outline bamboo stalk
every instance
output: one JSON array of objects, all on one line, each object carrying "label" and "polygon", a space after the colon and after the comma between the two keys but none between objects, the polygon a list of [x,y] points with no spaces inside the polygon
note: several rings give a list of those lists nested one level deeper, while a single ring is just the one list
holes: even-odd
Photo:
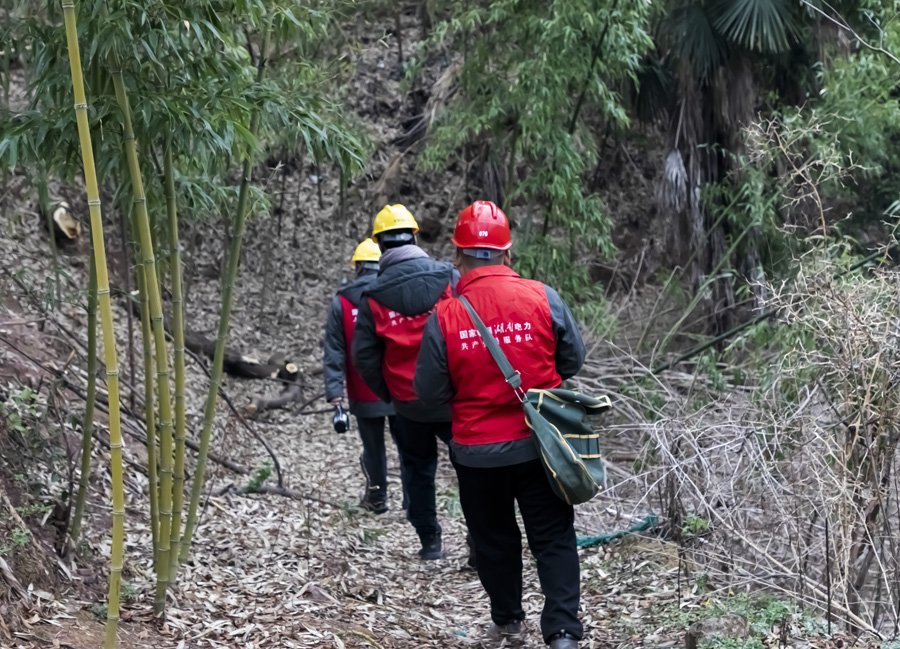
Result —
[{"label": "bamboo stalk", "polygon": [[61,300],[61,286],[59,257],[56,243],[52,204],[49,195],[47,175],[43,172],[40,172],[38,178],[38,192],[40,208],[45,214],[47,224],[50,250],[55,279],[56,309],[60,308]]},{"label": "bamboo stalk", "polygon": [[[129,392],[129,407],[133,412],[135,408],[135,393],[134,389],[135,381],[134,336],[134,326],[132,309],[128,308],[126,312],[128,331],[128,383],[130,387]],[[126,209],[123,201],[118,212],[122,244],[121,253],[121,263],[123,269],[130,269],[128,254],[129,245],[133,243],[129,236],[125,218]],[[125,272],[125,289],[127,298],[131,299],[131,273]]]},{"label": "bamboo stalk", "polygon": [[124,488],[122,454],[123,444],[121,432],[118,369],[110,296],[100,199],[93,153],[78,40],[74,0],[62,0],[77,122],[91,223],[91,229],[98,289],[97,293],[103,337],[108,398],[112,496],[112,532],[110,582],[109,587],[105,649],[115,649],[119,615],[119,595],[124,549]]},{"label": "bamboo stalk", "polygon": [[[159,559],[159,497],[157,441],[154,401],[153,355],[151,323],[143,262],[137,261],[135,268],[139,299],[142,341],[144,376],[144,402],[146,431],[147,469],[149,485],[151,535],[153,547],[154,569],[156,569]],[[136,221],[135,213],[133,209],[131,220]],[[132,228],[137,229],[135,222]],[[140,255],[135,259],[140,260]]]},{"label": "bamboo stalk", "polygon": [[96,261],[92,251],[90,261],[90,270],[87,309],[88,327],[87,354],[87,369],[88,377],[87,394],[84,418],[82,424],[81,467],[79,482],[79,486],[70,534],[73,543],[77,543],[80,533],[90,476],[91,464],[93,421],[96,398],[96,383],[97,361],[96,353],[97,341],[97,306],[98,290]]},{"label": "bamboo stalk", "polygon": [[602,53],[602,48],[605,43],[606,38],[613,20],[613,15],[618,5],[619,0],[614,0],[607,20],[598,42],[593,47],[592,59],[590,65],[588,74],[585,79],[580,93],[576,101],[576,105],[572,115],[568,129],[570,135],[574,134],[577,122],[579,116],[596,67],[596,64]]},{"label": "bamboo stalk", "polygon": [[164,156],[164,172],[170,254],[170,264],[172,288],[173,355],[175,378],[175,446],[172,524],[170,535],[170,566],[169,571],[170,583],[174,583],[177,572],[181,540],[181,525],[184,494],[185,427],[185,359],[184,320],[182,282],[182,271],[174,181],[174,168],[171,131],[166,136]]},{"label": "bamboo stalk", "polygon": [[[223,279],[223,297],[215,351],[211,372],[210,384],[205,407],[200,442],[200,449],[193,480],[190,504],[181,546],[180,562],[184,562],[189,556],[193,533],[195,529],[200,498],[203,488],[212,427],[215,416],[215,408],[222,376],[224,355],[232,304],[233,285],[237,275],[253,165],[253,152],[249,151],[244,161],[242,178],[233,229],[227,269]],[[267,53],[270,41],[270,30],[267,29],[260,55],[257,73],[257,82],[261,81],[264,75]],[[251,117],[250,132],[255,138],[260,120],[260,106],[255,106]]]},{"label": "bamboo stalk", "polygon": [[173,465],[172,450],[173,425],[168,366],[160,289],[157,274],[152,235],[132,124],[130,107],[122,73],[117,58],[113,55],[110,72],[119,106],[122,111],[125,149],[133,190],[136,223],[144,266],[144,279],[149,301],[149,308],[155,346],[155,357],[158,388],[160,445],[159,464],[160,491],[156,597],[154,607],[156,614],[164,613],[169,577],[170,531],[171,527]]}]

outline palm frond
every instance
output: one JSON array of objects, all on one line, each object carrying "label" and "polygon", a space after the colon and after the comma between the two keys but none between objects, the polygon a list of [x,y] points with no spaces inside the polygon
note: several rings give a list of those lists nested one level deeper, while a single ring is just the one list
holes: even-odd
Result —
[{"label": "palm frond", "polygon": [[727,46],[712,24],[703,3],[697,2],[685,2],[673,10],[669,19],[663,26],[664,35],[672,53],[680,63],[688,65],[696,77],[703,81],[708,81],[712,73],[724,60]]},{"label": "palm frond", "polygon": [[654,54],[646,56],[635,79],[632,94],[632,102],[639,120],[646,123],[651,123],[664,117],[673,105],[675,90],[675,78],[673,73],[659,57]]},{"label": "palm frond", "polygon": [[796,33],[796,27],[790,4],[787,0],[714,0],[710,7],[714,27],[730,40],[748,49],[760,52],[778,52],[787,50]]}]

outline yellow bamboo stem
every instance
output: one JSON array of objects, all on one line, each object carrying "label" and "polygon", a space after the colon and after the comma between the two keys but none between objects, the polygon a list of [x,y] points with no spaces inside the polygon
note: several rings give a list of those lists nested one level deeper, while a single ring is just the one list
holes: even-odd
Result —
[{"label": "yellow bamboo stem", "polygon": [[111,75],[119,107],[122,112],[125,150],[133,191],[136,222],[144,268],[144,279],[148,297],[155,348],[155,358],[158,388],[160,449],[159,458],[159,521],[157,564],[157,584],[154,608],[157,614],[164,613],[169,577],[169,563],[172,499],[173,460],[172,456],[173,426],[168,366],[161,297],[157,274],[150,224],[132,124],[130,107],[122,73],[115,55],[111,62]]},{"label": "yellow bamboo stem", "polygon": [[91,232],[97,273],[98,293],[98,307],[100,312],[103,337],[109,409],[109,422],[112,498],[112,529],[111,562],[105,649],[115,649],[119,616],[119,595],[124,549],[124,489],[122,456],[123,446],[121,431],[118,368],[110,296],[100,199],[87,112],[87,108],[78,40],[74,0],[62,0],[62,6],[64,17],[77,122],[91,223]]},{"label": "yellow bamboo stem", "polygon": [[181,541],[181,522],[184,494],[185,426],[185,355],[182,271],[174,181],[174,169],[171,130],[166,137],[164,156],[164,175],[170,250],[170,265],[172,288],[173,358],[175,377],[175,446],[172,520],[170,539],[170,564],[169,573],[170,583],[174,583],[176,578]]}]

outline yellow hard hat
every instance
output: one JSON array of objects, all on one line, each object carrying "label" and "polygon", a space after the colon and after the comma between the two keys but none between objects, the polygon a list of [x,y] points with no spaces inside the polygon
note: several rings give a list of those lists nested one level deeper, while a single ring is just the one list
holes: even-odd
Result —
[{"label": "yellow hard hat", "polygon": [[358,262],[378,262],[381,256],[381,251],[377,243],[372,238],[367,238],[357,246],[351,260],[354,265]]},{"label": "yellow hard hat", "polygon": [[385,206],[376,216],[374,223],[372,236],[375,237],[381,233],[392,230],[405,229],[411,229],[414,233],[418,232],[419,227],[415,219],[406,207],[401,204]]}]

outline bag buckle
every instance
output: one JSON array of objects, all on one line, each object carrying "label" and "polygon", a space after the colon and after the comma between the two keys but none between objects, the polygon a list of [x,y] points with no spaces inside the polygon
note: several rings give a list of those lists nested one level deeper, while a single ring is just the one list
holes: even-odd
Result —
[{"label": "bag buckle", "polygon": [[514,375],[506,379],[506,382],[510,385],[514,392],[520,403],[524,403],[526,399],[526,394],[521,385],[521,376],[520,372],[516,370]]}]

